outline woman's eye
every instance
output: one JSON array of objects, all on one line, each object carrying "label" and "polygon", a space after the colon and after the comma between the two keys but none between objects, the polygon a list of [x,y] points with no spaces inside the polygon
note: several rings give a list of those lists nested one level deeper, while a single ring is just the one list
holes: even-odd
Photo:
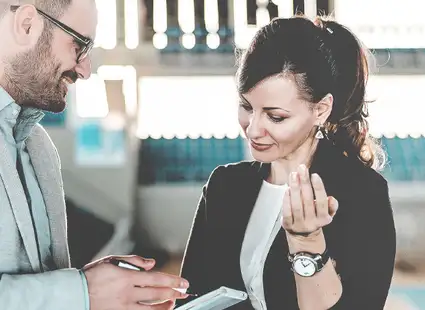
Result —
[{"label": "woman's eye", "polygon": [[283,117],[271,115],[269,115],[270,120],[274,122],[275,123],[280,123],[284,121],[286,119]]}]

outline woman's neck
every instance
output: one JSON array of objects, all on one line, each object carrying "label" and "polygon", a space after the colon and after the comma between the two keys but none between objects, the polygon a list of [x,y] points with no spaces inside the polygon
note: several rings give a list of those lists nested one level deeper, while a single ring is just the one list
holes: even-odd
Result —
[{"label": "woman's neck", "polygon": [[294,152],[290,154],[284,158],[277,159],[271,163],[271,169],[270,174],[267,180],[268,182],[273,184],[282,185],[288,183],[290,173],[298,170],[298,167],[303,164],[310,168],[313,156],[317,148],[318,140],[314,139],[313,141],[307,141],[302,145]]}]

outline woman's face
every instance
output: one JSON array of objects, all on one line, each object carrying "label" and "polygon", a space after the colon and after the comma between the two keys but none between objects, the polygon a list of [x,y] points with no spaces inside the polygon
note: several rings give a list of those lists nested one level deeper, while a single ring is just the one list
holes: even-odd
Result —
[{"label": "woman's face", "polygon": [[318,112],[311,109],[306,101],[300,98],[298,90],[294,79],[290,76],[273,76],[259,83],[247,93],[242,95],[239,110],[239,123],[249,142],[251,153],[255,160],[262,162],[271,162],[294,155],[300,147],[314,139],[315,128],[319,123]]}]

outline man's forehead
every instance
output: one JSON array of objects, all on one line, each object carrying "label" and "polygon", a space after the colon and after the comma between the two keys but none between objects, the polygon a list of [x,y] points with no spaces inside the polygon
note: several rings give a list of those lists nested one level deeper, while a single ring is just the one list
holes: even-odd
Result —
[{"label": "man's forehead", "polygon": [[94,40],[96,32],[97,22],[97,11],[96,7],[95,0],[73,0],[71,4],[59,20],[81,34]]}]

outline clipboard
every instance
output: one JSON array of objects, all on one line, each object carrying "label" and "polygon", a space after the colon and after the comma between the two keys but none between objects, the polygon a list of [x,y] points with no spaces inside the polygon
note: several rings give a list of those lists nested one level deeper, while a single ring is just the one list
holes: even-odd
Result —
[{"label": "clipboard", "polygon": [[175,309],[176,310],[222,310],[232,306],[246,300],[248,296],[246,292],[241,291],[222,286],[219,288],[195,299],[188,303]]}]

